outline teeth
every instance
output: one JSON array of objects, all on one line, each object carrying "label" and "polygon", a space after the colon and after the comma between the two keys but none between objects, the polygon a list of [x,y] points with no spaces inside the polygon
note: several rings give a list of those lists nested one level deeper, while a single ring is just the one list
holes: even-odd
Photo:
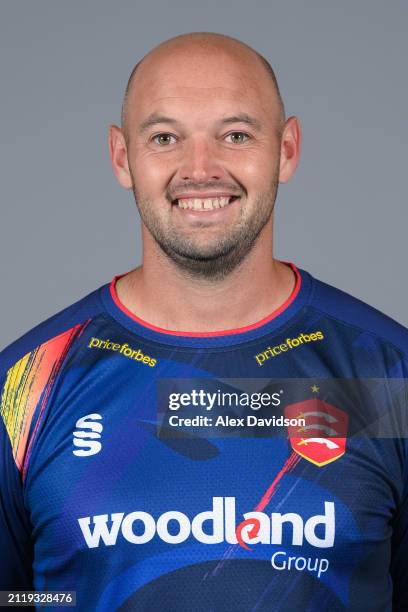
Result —
[{"label": "teeth", "polygon": [[198,198],[193,198],[189,199],[185,198],[177,200],[178,206],[183,209],[188,209],[201,211],[202,210],[211,210],[224,207],[228,205],[230,198],[228,197],[220,197],[216,198],[206,198],[202,199]]}]

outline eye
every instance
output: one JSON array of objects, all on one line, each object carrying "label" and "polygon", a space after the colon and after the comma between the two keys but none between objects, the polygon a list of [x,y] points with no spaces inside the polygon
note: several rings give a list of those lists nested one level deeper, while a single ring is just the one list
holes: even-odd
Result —
[{"label": "eye", "polygon": [[176,142],[176,138],[172,135],[168,133],[161,133],[156,135],[151,139],[155,142],[155,143],[160,145],[161,146],[167,146]]},{"label": "eye", "polygon": [[249,137],[249,135],[243,132],[237,131],[236,132],[232,132],[228,134],[226,138],[231,138],[230,142],[233,144],[240,144],[246,141]]}]

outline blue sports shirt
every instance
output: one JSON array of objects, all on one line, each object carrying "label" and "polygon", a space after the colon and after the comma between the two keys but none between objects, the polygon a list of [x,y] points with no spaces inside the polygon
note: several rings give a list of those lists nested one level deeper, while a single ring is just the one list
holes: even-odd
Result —
[{"label": "blue sports shirt", "polygon": [[[408,557],[407,446],[404,436],[350,434],[350,420],[364,417],[370,406],[362,402],[352,416],[347,415],[345,393],[332,391],[331,381],[378,380],[373,402],[379,400],[381,417],[385,417],[396,394],[402,417],[407,406],[403,380],[407,378],[408,331],[385,315],[293,266],[298,279],[292,295],[280,309],[258,323],[240,329],[206,334],[172,332],[153,327],[129,312],[116,298],[115,279],[28,332],[0,354],[0,590],[76,591],[76,609],[86,611],[193,612],[365,610],[374,611],[408,610]],[[239,404],[226,406],[224,399],[233,397]]]}]

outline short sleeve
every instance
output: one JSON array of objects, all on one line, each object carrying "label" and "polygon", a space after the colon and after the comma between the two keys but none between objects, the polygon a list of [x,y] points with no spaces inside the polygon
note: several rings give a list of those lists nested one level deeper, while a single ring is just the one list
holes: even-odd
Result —
[{"label": "short sleeve", "polygon": [[6,410],[6,399],[5,378],[4,374],[1,378],[0,415],[0,541],[1,545],[0,564],[0,590],[33,590],[33,548],[30,533],[30,527],[28,517],[24,505],[23,488],[20,470],[17,467],[13,453],[12,441],[9,436],[13,434],[14,416]]},{"label": "short sleeve", "polygon": [[403,494],[394,522],[394,526],[392,542],[392,552],[391,573],[393,581],[393,611],[404,611],[408,610],[408,440],[405,439],[404,443],[405,457],[404,482]]}]

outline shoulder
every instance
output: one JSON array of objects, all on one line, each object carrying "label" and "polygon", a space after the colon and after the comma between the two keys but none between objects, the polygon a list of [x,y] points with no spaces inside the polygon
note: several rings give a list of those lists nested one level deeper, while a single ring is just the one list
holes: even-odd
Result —
[{"label": "shoulder", "polygon": [[408,329],[390,317],[359,299],[343,291],[317,279],[313,278],[313,288],[310,305],[322,314],[341,325],[353,328],[360,334],[368,335],[382,343],[391,345],[408,356]]},{"label": "shoulder", "polygon": [[64,346],[80,333],[81,329],[97,316],[105,311],[100,296],[103,286],[60,311],[34,327],[9,345],[0,352],[0,374],[8,369],[22,358],[41,347],[54,345],[54,351],[64,350]]}]

